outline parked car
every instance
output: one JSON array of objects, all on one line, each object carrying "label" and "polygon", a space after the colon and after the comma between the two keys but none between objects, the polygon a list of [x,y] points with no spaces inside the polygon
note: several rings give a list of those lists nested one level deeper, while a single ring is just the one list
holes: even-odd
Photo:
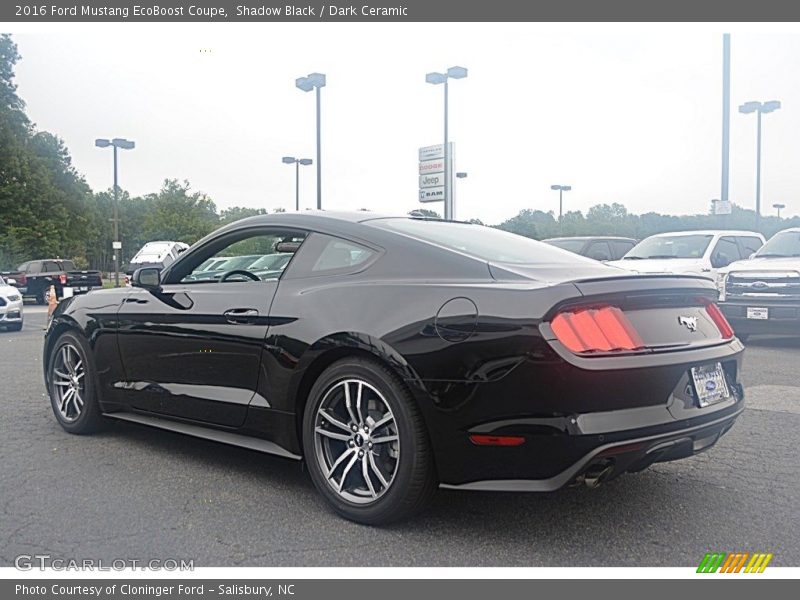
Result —
[{"label": "parked car", "polygon": [[790,228],[777,233],[756,252],[751,259],[734,262],[719,272],[720,307],[741,339],[745,339],[752,334],[800,334],[800,228]]},{"label": "parked car", "polygon": [[102,287],[102,277],[100,271],[92,270],[78,270],[72,261],[58,258],[27,261],[19,266],[17,271],[0,273],[5,279],[13,279],[18,290],[25,296],[33,296],[39,304],[47,304],[50,287],[54,285],[58,298],[64,297],[63,288],[71,288],[73,294],[81,294],[86,293],[93,289]]},{"label": "parked car", "polygon": [[706,230],[664,233],[651,236],[641,241],[620,260],[607,263],[637,273],[693,273],[715,279],[717,270],[753,254],[764,244],[764,238],[760,233],[744,231]]},{"label": "parked car", "polygon": [[126,272],[125,284],[129,285],[131,276],[136,269],[144,267],[154,267],[162,269],[168,266],[177,259],[180,254],[189,248],[189,245],[181,242],[167,241],[156,241],[146,243],[134,256],[129,263]]},{"label": "parked car", "polygon": [[[547,492],[581,481],[591,487],[626,472],[638,472],[657,462],[684,458],[712,447],[745,408],[739,378],[743,348],[716,305],[717,287],[705,277],[682,275],[637,276],[534,240],[480,225],[448,221],[322,211],[264,215],[229,224],[198,242],[170,267],[138,269],[131,289],[110,289],[60,302],[45,334],[42,369],[56,421],[69,433],[89,433],[107,417],[156,427],[304,461],[317,490],[337,513],[361,523],[378,524],[405,517],[424,506],[438,485],[452,489]],[[194,281],[195,271],[212,256],[232,255],[234,246],[268,248],[267,253],[294,253],[280,277],[263,280],[243,267],[212,281]]]},{"label": "parked car", "polygon": [[605,236],[564,237],[554,238],[542,240],[546,243],[595,260],[604,261],[619,260],[636,245],[637,241],[631,238]]},{"label": "parked car", "polygon": [[7,283],[1,275],[0,277],[0,327],[4,327],[8,330],[15,331],[21,330],[23,326],[23,302],[22,295],[16,287]]}]

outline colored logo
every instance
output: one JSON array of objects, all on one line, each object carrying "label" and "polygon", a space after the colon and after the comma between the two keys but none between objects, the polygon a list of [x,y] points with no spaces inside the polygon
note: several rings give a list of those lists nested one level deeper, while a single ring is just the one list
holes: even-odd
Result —
[{"label": "colored logo", "polygon": [[746,573],[763,573],[773,557],[773,553],[706,553],[697,569],[696,573],[737,573],[741,572]]}]

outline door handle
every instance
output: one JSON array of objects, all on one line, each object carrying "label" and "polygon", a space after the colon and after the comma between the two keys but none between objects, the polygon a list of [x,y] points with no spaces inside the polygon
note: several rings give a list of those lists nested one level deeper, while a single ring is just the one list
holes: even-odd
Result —
[{"label": "door handle", "polygon": [[243,308],[239,309],[231,309],[224,312],[223,314],[228,322],[235,324],[241,324],[252,323],[259,313],[259,311],[255,309],[246,309]]}]

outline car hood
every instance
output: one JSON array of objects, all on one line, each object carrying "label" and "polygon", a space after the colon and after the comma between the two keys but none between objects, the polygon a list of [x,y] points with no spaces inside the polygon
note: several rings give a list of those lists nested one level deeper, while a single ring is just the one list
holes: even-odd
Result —
[{"label": "car hood", "polygon": [[637,273],[704,273],[706,268],[700,259],[657,259],[625,260],[612,261],[606,264],[618,267]]},{"label": "car hood", "polygon": [[742,272],[789,271],[793,271],[800,272],[800,257],[770,257],[760,258],[757,257],[752,259],[742,260],[732,263],[720,271],[722,273],[728,273],[733,271]]},{"label": "car hood", "polygon": [[7,298],[8,296],[13,295],[21,295],[19,291],[16,287],[8,285],[0,285],[0,296]]}]

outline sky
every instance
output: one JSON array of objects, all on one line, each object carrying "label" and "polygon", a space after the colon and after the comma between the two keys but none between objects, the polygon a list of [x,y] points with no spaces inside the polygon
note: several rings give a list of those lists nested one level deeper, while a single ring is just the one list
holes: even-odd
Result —
[{"label": "sky", "polygon": [[[328,84],[322,91],[323,208],[403,213],[418,207],[441,210],[443,205],[418,203],[418,147],[441,142],[443,131],[443,89],[425,82],[425,74],[456,65],[468,68],[468,77],[450,83],[450,136],[456,147],[456,170],[469,173],[456,186],[456,218],[498,223],[526,208],[558,211],[558,194],[549,189],[553,183],[573,186],[565,196],[565,210],[584,210],[598,203],[620,202],[633,212],[706,213],[711,199],[720,196],[722,26],[633,25],[272,23],[256,24],[125,24],[25,28],[14,35],[23,59],[17,65],[18,90],[35,125],[64,139],[76,167],[95,191],[112,187],[112,152],[93,147],[95,137],[124,137],[135,141],[136,149],[120,153],[120,186],[137,195],[157,191],[166,177],[190,181],[193,190],[207,193],[221,209],[233,206],[294,209],[294,167],[281,163],[282,155],[315,158],[314,96],[294,88],[294,79],[312,72],[326,73]],[[784,203],[786,216],[800,213],[800,27],[733,33],[732,42],[730,200],[745,207],[754,207],[756,118],[737,113],[737,105],[750,100],[781,100],[783,109],[764,117],[762,212],[772,214],[772,203]],[[301,167],[301,208],[316,206],[315,167]]]}]

